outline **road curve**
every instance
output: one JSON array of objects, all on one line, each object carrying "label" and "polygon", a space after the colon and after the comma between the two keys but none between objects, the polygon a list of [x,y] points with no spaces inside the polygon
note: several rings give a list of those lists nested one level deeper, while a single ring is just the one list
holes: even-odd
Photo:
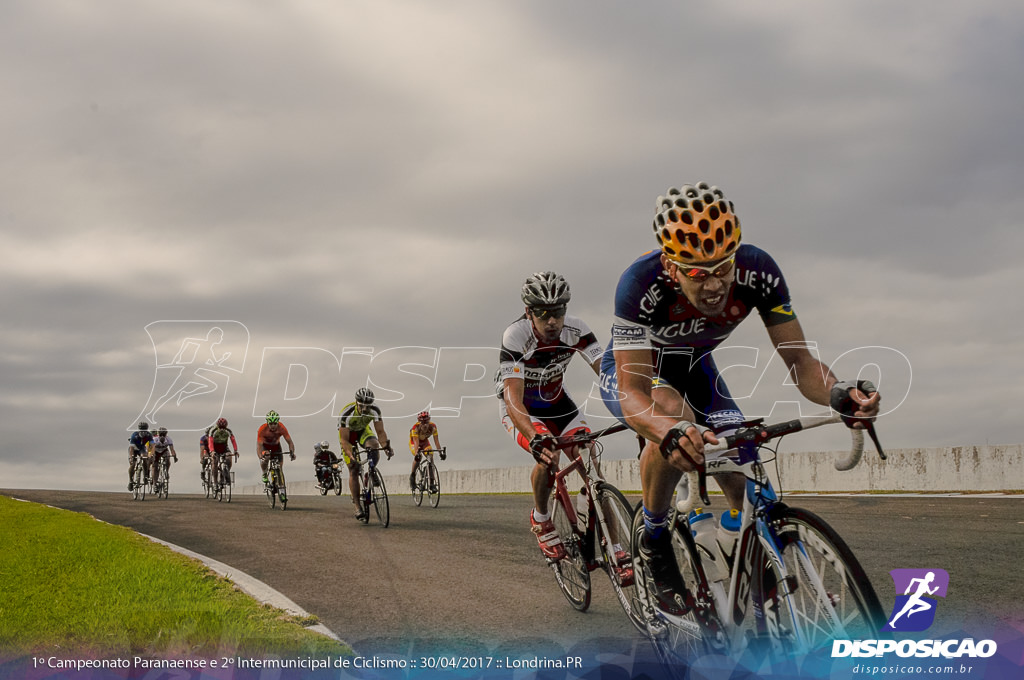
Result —
[{"label": "road curve", "polygon": [[[524,495],[443,496],[440,508],[415,507],[409,496],[393,497],[391,527],[384,529],[373,518],[368,526],[357,523],[347,497],[292,496],[287,511],[272,510],[261,496],[237,496],[230,504],[184,495],[134,502],[127,493],[33,490],[0,490],[2,494],[81,512],[163,539],[237,568],[281,591],[362,653],[406,655],[439,651],[477,655],[526,648],[536,651],[607,651],[616,645],[624,654],[647,645],[629,626],[604,575],[595,571],[593,604],[586,614],[577,613],[564,601],[526,523],[531,499]],[[1020,616],[1011,609],[1024,598],[1017,574],[1024,557],[1024,529],[1021,498],[852,496],[848,497],[792,497],[789,502],[821,514],[840,532],[863,563],[887,611],[894,599],[889,569],[928,566],[946,569],[957,591],[944,602],[943,613],[953,627],[972,621],[1005,622]]]}]

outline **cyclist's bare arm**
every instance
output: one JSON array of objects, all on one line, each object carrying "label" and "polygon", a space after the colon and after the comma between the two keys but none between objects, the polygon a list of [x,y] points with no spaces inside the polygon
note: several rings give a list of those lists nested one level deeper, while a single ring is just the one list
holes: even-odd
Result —
[{"label": "cyclist's bare arm", "polygon": [[[838,380],[830,370],[810,353],[799,320],[793,320],[767,327],[769,338],[788,368],[802,395],[810,401],[823,405],[829,405],[831,388]],[[855,388],[850,395],[859,405],[859,409],[854,413],[856,417],[870,418],[878,415],[880,396],[877,391],[869,397]]]},{"label": "cyclist's bare arm", "polygon": [[435,448],[435,449],[439,450],[442,448],[439,442],[438,434],[434,434],[433,437]]},{"label": "cyclist's bare arm", "polygon": [[[669,413],[653,396],[652,381],[654,368],[651,363],[651,351],[642,350],[614,350],[621,411],[628,425],[646,439],[657,446],[661,443],[672,428],[681,420],[693,422],[695,418],[689,406],[684,403],[682,413]],[[703,438],[695,426],[686,429],[685,436],[679,440],[679,446],[696,464],[703,461]],[[689,471],[695,468],[677,446],[668,459],[671,465],[682,471]],[[718,441],[708,434],[708,441],[714,443]]]},{"label": "cyclist's bare arm", "polygon": [[289,435],[285,435],[284,438],[287,442],[289,446],[289,452],[288,452],[291,456],[295,456],[295,446],[293,441]]},{"label": "cyclist's bare arm", "polygon": [[[504,398],[506,406],[506,411],[517,429],[527,441],[531,441],[537,433],[524,403],[525,381],[521,379],[507,378],[504,381]],[[545,447],[541,462],[548,465],[554,464],[558,459],[557,453]]]}]

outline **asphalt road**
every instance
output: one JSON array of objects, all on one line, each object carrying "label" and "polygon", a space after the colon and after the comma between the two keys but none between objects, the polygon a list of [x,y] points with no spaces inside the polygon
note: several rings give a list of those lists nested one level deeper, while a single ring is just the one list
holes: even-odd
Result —
[{"label": "asphalt road", "polygon": [[[348,496],[292,496],[287,511],[272,510],[262,496],[237,496],[229,505],[195,496],[172,495],[168,500],[132,501],[128,493],[30,490],[0,491],[4,494],[81,512],[158,537],[233,566],[271,585],[313,614],[361,653],[412,655],[426,650],[468,654],[497,653],[519,648],[556,652],[638,648],[647,644],[631,630],[603,573],[594,571],[594,596],[590,612],[579,614],[563,599],[529,532],[527,514],[532,502],[526,495],[442,496],[440,508],[414,507],[410,496],[393,497],[391,527],[383,529],[374,517],[368,526],[356,522]],[[942,568],[950,573],[950,589],[940,611],[944,629],[956,630],[966,622],[984,625],[1021,624],[1020,604],[1024,599],[1020,565],[1024,562],[1024,498],[953,497],[800,497],[787,500],[822,515],[841,533],[864,565],[887,613],[895,597],[888,571],[895,568]]]}]

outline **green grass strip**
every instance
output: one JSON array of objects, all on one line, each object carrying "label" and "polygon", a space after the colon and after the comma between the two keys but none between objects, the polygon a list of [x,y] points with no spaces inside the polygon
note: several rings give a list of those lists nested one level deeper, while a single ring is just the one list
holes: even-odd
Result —
[{"label": "green grass strip", "polygon": [[56,509],[0,496],[0,582],[4,596],[0,601],[0,656],[8,657],[57,651],[92,656],[127,654],[158,657],[186,654],[200,656],[282,654],[334,655],[353,653],[349,648],[301,626],[308,622],[256,601],[200,563],[153,542],[128,529],[99,522],[85,514]]}]

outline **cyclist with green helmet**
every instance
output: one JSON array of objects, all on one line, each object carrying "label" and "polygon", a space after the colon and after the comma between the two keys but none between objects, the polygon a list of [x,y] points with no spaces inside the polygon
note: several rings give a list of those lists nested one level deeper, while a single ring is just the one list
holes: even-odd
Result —
[{"label": "cyclist with green helmet", "polygon": [[[383,422],[381,411],[374,403],[374,393],[366,387],[358,389],[355,395],[355,401],[348,404],[341,411],[338,423],[339,440],[342,450],[342,456],[349,470],[349,484],[353,503],[359,508],[360,481],[359,476],[359,463],[355,456],[355,448],[357,444],[367,449],[369,458],[375,466],[379,460],[379,448],[383,448],[389,460],[393,454]],[[362,512],[357,511],[356,517],[362,519]]]},{"label": "cyclist with green helmet", "polygon": [[[276,456],[283,461],[283,452],[280,442],[282,437],[286,440],[289,446],[289,453],[291,460],[295,461],[295,446],[286,427],[281,423],[279,414],[272,409],[266,416],[266,422],[259,427],[256,439],[256,451],[259,458],[262,472],[262,480],[265,485],[268,481],[267,476],[267,466],[271,456]],[[286,500],[282,496],[282,501]]]}]

